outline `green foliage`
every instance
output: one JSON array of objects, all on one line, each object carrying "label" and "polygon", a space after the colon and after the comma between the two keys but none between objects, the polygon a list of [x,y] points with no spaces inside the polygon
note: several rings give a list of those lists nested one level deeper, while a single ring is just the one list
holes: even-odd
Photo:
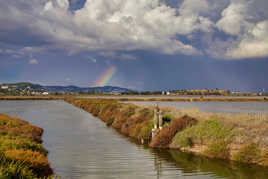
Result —
[{"label": "green foliage", "polygon": [[144,125],[143,126],[140,131],[138,135],[139,140],[140,139],[143,139],[149,141],[151,138],[151,132],[154,126],[153,125],[153,121],[151,121],[149,122]]},{"label": "green foliage", "polygon": [[[0,178],[28,178],[30,179],[40,177],[48,176],[52,174],[52,171],[47,160],[46,156],[48,152],[41,144],[41,136],[43,131],[40,127],[33,126],[27,122],[16,118],[12,118],[6,115],[0,114]],[[42,165],[35,165],[40,163]]]},{"label": "green foliage", "polygon": [[162,119],[163,121],[163,125],[170,123],[173,119],[174,118],[170,115],[165,115],[165,117],[164,115]]},{"label": "green foliage", "polygon": [[256,163],[260,161],[261,157],[261,152],[257,145],[252,143],[253,144],[244,145],[246,146],[242,147],[236,154],[235,153],[234,160],[245,163]]},{"label": "green foliage", "polygon": [[36,151],[42,153],[43,155],[47,155],[48,151],[45,149],[44,149],[42,145],[27,138],[20,137],[16,136],[0,136],[0,151],[5,151],[13,149],[22,149]]},{"label": "green foliage", "polygon": [[151,147],[165,148],[169,147],[169,145],[173,140],[173,139],[176,134],[177,133],[183,130],[188,126],[191,126],[196,124],[197,122],[196,120],[188,116],[183,116],[183,117],[173,120],[170,124],[165,126],[152,140],[150,144]]},{"label": "green foliage", "polygon": [[184,130],[176,135],[173,140],[172,145],[176,147],[182,147],[186,146],[184,144],[186,140],[191,139],[191,141],[195,144],[199,144],[210,143],[221,140],[227,141],[231,140],[233,136],[232,131],[232,129],[226,127],[222,124],[218,122],[215,120],[205,120],[207,121],[202,121],[198,123],[198,124],[191,127],[189,127]]},{"label": "green foliage", "polygon": [[194,146],[193,145],[192,139],[189,137],[180,137],[182,138],[178,138],[177,141],[177,142],[181,148],[186,148]]},{"label": "green foliage", "polygon": [[205,152],[205,154],[211,157],[219,158],[223,158],[225,159],[229,158],[229,153],[230,155],[228,145],[229,145],[228,141],[222,140],[218,140],[214,142],[212,142],[212,143],[208,145],[208,147]]},{"label": "green foliage", "polygon": [[9,178],[18,178],[33,179],[38,177],[33,173],[33,172],[25,163],[17,161],[10,161],[5,158],[6,157],[1,156],[0,159],[0,178],[6,179]]}]

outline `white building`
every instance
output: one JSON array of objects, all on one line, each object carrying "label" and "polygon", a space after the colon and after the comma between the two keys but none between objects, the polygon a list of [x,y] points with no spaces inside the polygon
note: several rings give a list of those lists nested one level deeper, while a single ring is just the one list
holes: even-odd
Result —
[{"label": "white building", "polygon": [[168,91],[162,91],[162,95],[170,95],[170,92]]},{"label": "white building", "polygon": [[49,93],[47,92],[43,92],[42,95],[49,95]]},{"label": "white building", "polygon": [[9,87],[5,85],[1,86],[1,89],[8,89]]}]

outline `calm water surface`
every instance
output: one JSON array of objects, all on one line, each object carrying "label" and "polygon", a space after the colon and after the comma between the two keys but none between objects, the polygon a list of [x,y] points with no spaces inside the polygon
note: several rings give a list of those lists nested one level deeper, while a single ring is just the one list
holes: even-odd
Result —
[{"label": "calm water surface", "polygon": [[130,141],[111,128],[107,128],[103,122],[87,113],[64,102],[58,101],[0,101],[0,112],[19,117],[43,128],[44,132],[43,138],[45,147],[50,151],[48,156],[55,173],[60,176],[70,178],[109,179],[117,178],[121,179],[132,179],[142,178],[149,179],[153,178],[170,179],[174,178],[189,179],[208,179],[213,178],[244,179],[261,179],[268,178],[268,169],[254,166],[245,166],[227,162],[199,157],[175,151],[163,151],[148,149]]},{"label": "calm water surface", "polygon": [[132,103],[144,105],[152,105],[169,106],[174,107],[182,109],[199,109],[199,111],[207,112],[226,113],[259,113],[268,114],[268,102],[219,102],[215,101],[207,102],[160,102],[140,101],[133,101],[135,102],[130,102]]}]

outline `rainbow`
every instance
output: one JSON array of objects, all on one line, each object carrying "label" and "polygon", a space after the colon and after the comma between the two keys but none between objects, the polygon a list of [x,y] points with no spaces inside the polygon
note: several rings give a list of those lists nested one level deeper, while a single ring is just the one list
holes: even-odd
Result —
[{"label": "rainbow", "polygon": [[116,72],[116,68],[112,66],[112,67],[109,68],[106,72],[102,74],[99,78],[94,84],[94,86],[106,86],[110,81],[112,77],[115,73]]}]

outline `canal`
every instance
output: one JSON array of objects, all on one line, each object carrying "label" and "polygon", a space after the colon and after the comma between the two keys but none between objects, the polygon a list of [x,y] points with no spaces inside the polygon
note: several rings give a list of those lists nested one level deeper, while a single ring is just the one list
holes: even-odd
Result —
[{"label": "canal", "polygon": [[0,101],[0,113],[16,116],[33,124],[42,127],[44,130],[43,139],[45,148],[49,150],[48,158],[56,175],[69,178],[111,179],[131,179],[144,178],[148,179],[153,178],[170,179],[174,178],[191,179],[210,179],[214,178],[243,179],[261,179],[268,178],[268,169],[256,166],[240,165],[235,163],[195,156],[177,151],[159,150],[154,150],[134,143],[111,128],[106,127],[105,123],[86,112],[62,101]]}]

